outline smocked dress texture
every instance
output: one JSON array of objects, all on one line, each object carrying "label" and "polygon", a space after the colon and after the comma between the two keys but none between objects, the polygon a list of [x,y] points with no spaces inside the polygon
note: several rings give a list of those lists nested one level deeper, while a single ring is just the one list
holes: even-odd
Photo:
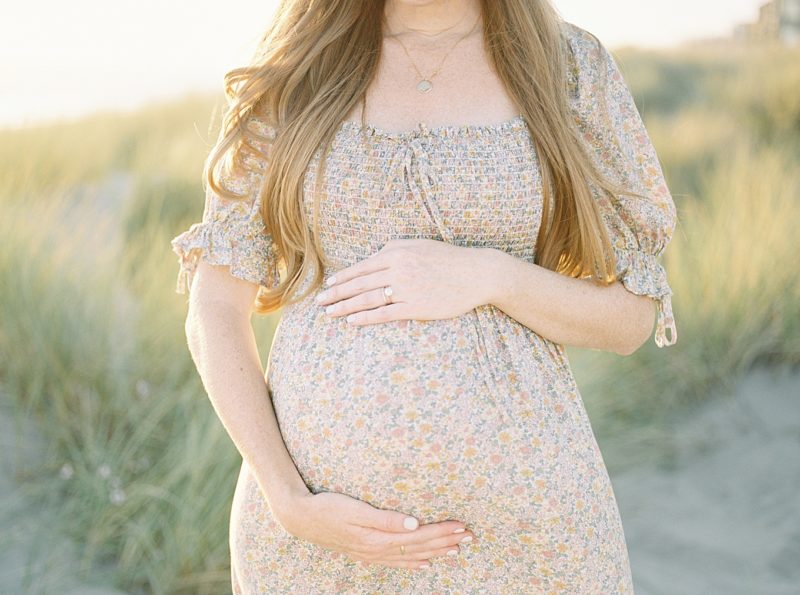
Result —
[{"label": "smocked dress texture", "polygon": [[[562,345],[546,339],[489,303],[455,318],[429,321],[405,320],[351,327],[343,317],[328,317],[314,301],[315,291],[301,302],[284,307],[268,359],[266,380],[285,443],[310,491],[339,491],[378,507],[410,513],[425,523],[457,518],[477,536],[456,555],[433,558],[429,571],[359,565],[345,556],[289,535],[273,517],[246,463],[242,465],[234,496],[230,527],[232,587],[235,594],[288,593],[552,593],[601,594],[633,592],[628,553],[613,488]],[[365,143],[360,124],[346,119],[337,130],[328,159],[319,219],[321,246],[333,264],[325,277],[373,254],[392,238],[430,238],[461,246],[497,248],[532,263],[542,207],[539,163],[523,116],[497,124],[427,127],[395,132],[367,125]],[[617,256],[617,275],[631,293],[651,296],[659,307],[655,340],[659,346],[672,345],[677,339],[665,269],[657,260],[672,237],[677,215],[657,157],[629,91],[611,55],[595,37],[579,27],[565,23],[570,59],[570,101],[582,136],[601,169],[613,179],[623,182],[646,198],[620,196],[612,201],[596,195]],[[188,292],[198,260],[229,265],[233,275],[270,288],[280,279],[274,248],[259,217],[258,184],[263,168],[251,174],[227,177],[226,186],[249,195],[250,201],[233,202],[207,192],[203,219],[171,241],[180,263],[177,292]],[[319,150],[306,171],[304,201],[308,222],[313,219],[312,200]],[[267,136],[276,131],[257,119],[250,123]]]}]

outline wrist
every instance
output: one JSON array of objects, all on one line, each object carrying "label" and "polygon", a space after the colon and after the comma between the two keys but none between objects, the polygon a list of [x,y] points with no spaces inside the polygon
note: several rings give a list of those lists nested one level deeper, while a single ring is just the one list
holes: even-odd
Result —
[{"label": "wrist", "polygon": [[302,480],[298,474],[296,482],[283,482],[276,484],[264,481],[260,478],[256,478],[262,492],[267,499],[270,509],[278,516],[290,512],[303,497],[311,495],[311,492]]},{"label": "wrist", "polygon": [[307,507],[314,495],[309,489],[284,492],[280,499],[269,501],[270,508],[275,519],[286,530],[291,534],[296,535],[298,523],[301,523],[308,518]]},{"label": "wrist", "polygon": [[475,269],[478,273],[479,278],[477,283],[480,305],[484,305],[489,304],[496,305],[502,296],[503,291],[503,284],[505,276],[504,270],[506,261],[509,255],[505,252],[496,248],[478,248],[478,261]]}]

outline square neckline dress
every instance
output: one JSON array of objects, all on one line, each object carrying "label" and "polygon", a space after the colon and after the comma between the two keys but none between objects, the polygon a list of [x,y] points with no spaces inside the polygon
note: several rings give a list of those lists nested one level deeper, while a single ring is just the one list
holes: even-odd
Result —
[{"label": "square neckline dress", "polygon": [[[238,595],[266,593],[633,593],[633,586],[625,538],[612,486],[563,346],[545,338],[488,303],[450,320],[405,320],[361,326],[326,316],[312,295],[283,308],[264,373],[286,447],[311,492],[339,491],[378,507],[404,511],[425,523],[461,519],[477,537],[456,555],[435,558],[427,572],[378,566],[364,568],[344,555],[293,537],[275,520],[245,461],[242,465],[233,500],[230,528],[232,591]],[[395,132],[344,119],[336,130],[328,156],[319,219],[321,246],[333,265],[327,275],[369,256],[391,238],[432,238],[462,246],[495,247],[532,263],[542,209],[539,162],[523,115],[496,124],[435,126]],[[596,194],[617,258],[616,272],[627,290],[654,298],[658,308],[656,344],[671,345],[677,340],[666,273],[657,259],[671,239],[677,215],[657,157],[629,91],[611,55],[593,34],[564,22],[570,57],[571,106],[583,139],[603,172],[641,192],[647,200],[619,196],[615,202]],[[259,217],[257,173],[222,180],[232,190],[250,194],[251,201],[227,201],[207,191],[203,220],[171,240],[180,265],[176,292],[187,293],[199,259],[230,266],[231,274],[270,288],[280,279],[274,247]],[[304,180],[304,207],[308,222],[313,220],[312,201],[320,150],[310,161]],[[276,131],[259,120],[250,121],[267,138]]]}]

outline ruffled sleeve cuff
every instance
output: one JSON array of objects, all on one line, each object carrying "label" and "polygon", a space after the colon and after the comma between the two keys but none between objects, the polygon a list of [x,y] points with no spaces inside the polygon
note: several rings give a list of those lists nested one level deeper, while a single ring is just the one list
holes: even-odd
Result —
[{"label": "ruffled sleeve cuff", "polygon": [[[656,300],[657,312],[656,330],[654,340],[658,347],[674,345],[677,340],[677,331],[672,309],[671,295],[672,291],[668,283],[666,272],[664,268],[654,255],[649,252],[638,250],[629,250],[614,248],[617,261],[617,275],[622,284],[631,292],[638,295],[646,295]],[[666,330],[671,331],[668,339]]]},{"label": "ruffled sleeve cuff", "polygon": [[219,265],[228,265],[232,276],[270,288],[277,286],[280,280],[280,273],[275,256],[274,248],[268,236],[256,230],[245,230],[232,237],[230,228],[217,221],[204,221],[192,225],[185,231],[171,240],[172,249],[178,256],[179,270],[175,292],[182,294],[188,293],[198,264],[201,259],[210,264]]}]

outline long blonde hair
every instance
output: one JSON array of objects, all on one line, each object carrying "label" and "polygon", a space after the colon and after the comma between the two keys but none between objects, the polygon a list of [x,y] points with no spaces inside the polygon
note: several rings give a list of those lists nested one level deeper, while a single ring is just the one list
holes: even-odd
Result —
[{"label": "long blonde hair", "polygon": [[[248,155],[268,160],[261,189],[261,215],[276,247],[284,273],[278,286],[260,289],[254,309],[266,314],[321,287],[326,259],[319,247],[316,221],[311,235],[306,224],[302,200],[304,174],[318,147],[323,146],[317,189],[324,175],[325,159],[338,126],[364,95],[378,65],[382,49],[384,1],[355,0],[282,0],[272,23],[261,40],[250,65],[229,71],[225,77],[225,91],[228,101],[217,143],[207,157],[204,170],[205,183],[214,191],[231,199],[238,198],[217,183],[215,165],[225,155],[228,164],[239,168]],[[541,168],[543,191],[543,215],[536,243],[535,264],[573,277],[591,277],[601,283],[614,282],[615,262],[608,235],[588,183],[612,195],[624,191],[602,175],[594,166],[578,138],[568,102],[566,47],[561,31],[562,20],[548,0],[481,0],[485,43],[498,75],[525,118]],[[249,125],[253,117],[267,122],[279,133],[265,136]],[[316,269],[311,286],[291,300],[311,266]],[[314,213],[318,212],[320,192],[315,192]]]}]

